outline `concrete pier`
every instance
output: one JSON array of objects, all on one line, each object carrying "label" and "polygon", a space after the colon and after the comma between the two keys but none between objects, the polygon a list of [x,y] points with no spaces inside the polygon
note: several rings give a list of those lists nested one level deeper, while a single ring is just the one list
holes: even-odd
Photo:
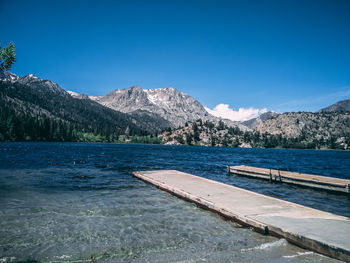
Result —
[{"label": "concrete pier", "polygon": [[242,166],[227,166],[227,172],[250,177],[259,178],[269,180],[272,182],[280,182],[304,186],[338,192],[350,194],[350,180],[322,176],[291,172],[271,169],[260,168],[248,166],[240,165]]},{"label": "concrete pier", "polygon": [[164,190],[184,199],[195,203],[203,207],[235,221],[243,225],[249,226],[265,234],[270,234],[284,238],[290,242],[304,248],[341,260],[350,262],[350,219],[346,217],[336,215],[267,196],[249,191],[236,187],[200,177],[174,170],[159,170],[155,171],[147,171],[133,172],[133,175]]}]

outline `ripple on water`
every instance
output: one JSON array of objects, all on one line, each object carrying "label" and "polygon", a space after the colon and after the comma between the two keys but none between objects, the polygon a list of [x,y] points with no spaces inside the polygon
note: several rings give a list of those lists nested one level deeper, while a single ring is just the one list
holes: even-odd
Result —
[{"label": "ripple on water", "polygon": [[[142,145],[90,144],[55,144],[15,143],[13,144],[0,144],[0,153],[6,148],[6,154],[0,154],[0,262],[91,262],[91,257],[99,262],[332,262],[333,260],[288,244],[285,240],[258,234],[247,228],[243,228],[232,222],[223,220],[218,216],[172,196],[131,176],[133,170],[162,169],[177,169],[270,195],[333,211],[345,215],[350,214],[349,198],[328,193],[282,185],[273,185],[263,181],[258,181],[226,174],[225,164],[239,164],[290,167],[299,169],[312,170],[312,160],[323,160],[316,165],[323,165],[324,173],[331,173],[335,166],[328,163],[333,159],[349,157],[349,153],[337,152],[322,153],[310,151],[272,151],[222,148],[172,147]],[[349,170],[350,166],[347,162],[342,168],[345,175]],[[299,160],[294,166],[290,163]],[[316,172],[321,170],[315,167]]]}]

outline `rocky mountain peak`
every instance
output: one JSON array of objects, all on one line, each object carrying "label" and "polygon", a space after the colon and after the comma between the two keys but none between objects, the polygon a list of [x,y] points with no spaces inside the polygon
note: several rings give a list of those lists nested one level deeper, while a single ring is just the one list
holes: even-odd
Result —
[{"label": "rocky mountain peak", "polygon": [[200,119],[204,121],[208,120],[209,121],[218,122],[221,120],[227,125],[231,127],[239,126],[243,131],[250,130],[249,128],[243,125],[238,122],[234,122],[227,119],[223,119],[213,116],[207,112],[202,104],[192,97],[172,87],[153,89],[141,89],[139,85],[124,89],[118,89],[111,92],[104,96],[89,96],[90,99],[112,109],[126,113],[134,113],[137,111],[145,113],[146,112],[157,115],[171,123],[173,128],[174,127],[184,126],[186,123],[190,123]]},{"label": "rocky mountain peak", "polygon": [[181,92],[174,88],[170,87],[169,88],[151,89],[144,90],[144,91],[147,95],[148,99],[153,103],[157,105],[159,104],[163,104],[163,106],[169,106],[174,102],[182,102],[185,100],[192,99],[193,104],[197,101],[191,97],[186,94]]},{"label": "rocky mountain peak", "polygon": [[19,79],[19,78],[20,77],[15,74],[2,70],[0,70],[0,80],[5,81],[15,82],[16,81]]},{"label": "rocky mountain peak", "polygon": [[23,77],[21,78],[26,79],[40,79],[38,77],[33,74],[28,74]]},{"label": "rocky mountain peak", "polygon": [[149,105],[150,103],[145,92],[138,86],[134,86],[129,88],[120,90],[118,89],[112,92],[111,92],[104,96],[100,97],[90,97],[95,100],[99,103],[112,109],[127,113],[137,110],[142,109],[136,106],[139,105]]},{"label": "rocky mountain peak", "polygon": [[123,89],[117,89],[105,95],[100,97],[101,98],[105,97],[106,98],[111,98],[118,97],[122,95],[123,96],[129,97],[138,96],[138,95],[143,93],[143,90],[139,87],[141,86],[136,85],[129,88]]},{"label": "rocky mountain peak", "polygon": [[147,111],[151,113],[157,114],[171,123],[174,127],[183,126],[187,122],[192,122],[199,119],[208,119],[209,115],[202,105],[198,101],[184,93],[183,93],[172,87],[155,89],[148,89],[144,90],[140,88],[141,87],[137,85],[126,89],[116,90],[107,94],[107,95],[100,97],[91,97],[89,98],[105,106],[122,112],[129,113],[137,111]]},{"label": "rocky mountain peak", "polygon": [[17,80],[20,84],[29,85],[38,89],[49,90],[56,93],[69,95],[68,94],[65,90],[64,90],[56,83],[50,80],[46,80],[39,78],[32,74],[29,74],[25,76],[20,78]]},{"label": "rocky mountain peak", "polygon": [[130,86],[129,90],[138,91],[142,91],[142,90],[139,85],[136,85],[131,87]]},{"label": "rocky mountain peak", "polygon": [[8,81],[12,83],[17,82],[24,85],[29,85],[38,89],[49,90],[56,93],[69,95],[66,91],[61,88],[60,88],[58,84],[50,80],[46,80],[39,78],[33,74],[28,74],[22,77],[20,77],[15,74],[6,71],[0,70],[0,80],[4,81]]}]

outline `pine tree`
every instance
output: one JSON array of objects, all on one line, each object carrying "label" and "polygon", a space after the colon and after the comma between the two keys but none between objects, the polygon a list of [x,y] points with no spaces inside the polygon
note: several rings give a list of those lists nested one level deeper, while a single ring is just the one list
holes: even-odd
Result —
[{"label": "pine tree", "polygon": [[218,125],[217,129],[220,130],[224,130],[225,129],[225,125],[223,121],[220,120],[218,124]]},{"label": "pine tree", "polygon": [[186,134],[186,144],[188,145],[192,145],[192,135],[190,134]]},{"label": "pine tree", "polygon": [[3,70],[9,70],[13,64],[16,60],[15,55],[15,47],[13,43],[11,41],[10,44],[6,47],[1,48],[1,45],[0,48],[0,69]]},{"label": "pine tree", "polygon": [[194,135],[193,133],[194,141],[196,142],[200,141],[200,136],[198,127],[196,123],[193,123],[192,127],[193,129],[193,131]]}]

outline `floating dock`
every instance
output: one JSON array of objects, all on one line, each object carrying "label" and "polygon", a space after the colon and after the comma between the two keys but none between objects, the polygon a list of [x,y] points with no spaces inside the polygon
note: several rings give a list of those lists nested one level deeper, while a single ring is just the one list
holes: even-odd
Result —
[{"label": "floating dock", "polygon": [[249,191],[236,187],[200,177],[174,170],[158,170],[156,171],[147,171],[133,172],[134,176],[154,185],[181,198],[195,203],[200,206],[233,220],[243,225],[251,227],[265,234],[270,234],[284,238],[290,242],[304,248],[341,260],[350,262],[350,218],[336,215],[267,196]]},{"label": "floating dock", "polygon": [[227,171],[230,173],[257,178],[260,178],[269,180],[272,182],[280,182],[299,185],[316,188],[345,193],[350,194],[350,180],[322,176],[306,174],[278,170],[261,168],[254,167],[241,165],[242,166],[227,166]]}]

